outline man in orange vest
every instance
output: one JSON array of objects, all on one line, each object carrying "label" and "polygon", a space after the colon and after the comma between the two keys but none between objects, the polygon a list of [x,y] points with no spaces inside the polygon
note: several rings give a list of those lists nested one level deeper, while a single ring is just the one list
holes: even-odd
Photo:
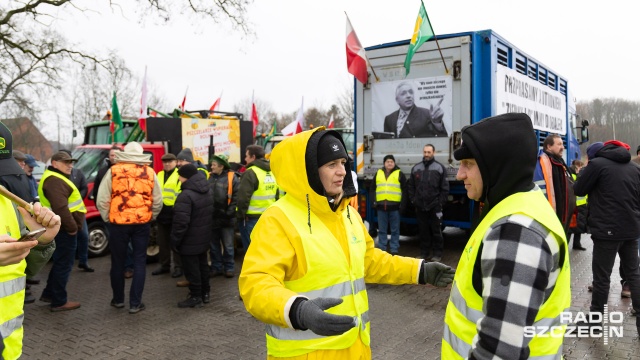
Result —
[{"label": "man in orange vest", "polygon": [[134,270],[129,299],[129,313],[134,314],[145,309],[142,299],[146,273],[146,254],[150,233],[150,222],[156,218],[160,212],[163,204],[162,191],[154,171],[148,166],[151,162],[150,155],[144,154],[142,146],[136,142],[131,142],[124,147],[124,151],[116,153],[115,163],[106,173],[100,185],[96,205],[104,221],[109,223],[111,258],[112,262],[110,276],[113,295],[110,305],[116,308],[124,308],[124,279],[123,275],[128,242],[132,242],[134,259]]}]

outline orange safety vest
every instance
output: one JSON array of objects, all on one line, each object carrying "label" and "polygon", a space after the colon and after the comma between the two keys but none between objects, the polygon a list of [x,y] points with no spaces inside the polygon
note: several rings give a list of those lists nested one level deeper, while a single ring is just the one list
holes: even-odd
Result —
[{"label": "orange safety vest", "polygon": [[144,224],[150,222],[152,218],[152,212],[154,180],[155,173],[149,166],[129,163],[117,163],[111,167],[112,177],[112,187],[111,202],[109,216],[109,222],[123,225]]}]

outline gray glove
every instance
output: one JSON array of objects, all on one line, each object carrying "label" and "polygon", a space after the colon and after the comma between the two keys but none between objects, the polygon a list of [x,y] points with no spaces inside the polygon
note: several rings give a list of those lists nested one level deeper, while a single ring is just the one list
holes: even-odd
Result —
[{"label": "gray glove", "polygon": [[422,270],[424,275],[424,279],[426,283],[440,287],[445,287],[452,282],[455,274],[455,270],[449,266],[438,262],[423,262],[422,266]]},{"label": "gray glove", "polygon": [[324,311],[325,310],[343,303],[343,299],[333,298],[317,298],[315,299],[302,301],[297,308],[296,315],[298,324],[304,329],[308,329],[319,335],[330,336],[339,335],[356,326],[356,322],[354,318],[349,316],[329,314]]}]

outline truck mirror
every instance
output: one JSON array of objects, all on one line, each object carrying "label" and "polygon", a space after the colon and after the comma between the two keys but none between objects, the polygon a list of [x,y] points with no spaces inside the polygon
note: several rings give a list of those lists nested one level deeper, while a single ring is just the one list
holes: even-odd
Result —
[{"label": "truck mirror", "polygon": [[587,142],[589,140],[589,136],[588,129],[585,125],[585,127],[582,127],[580,135],[581,135],[580,144]]}]

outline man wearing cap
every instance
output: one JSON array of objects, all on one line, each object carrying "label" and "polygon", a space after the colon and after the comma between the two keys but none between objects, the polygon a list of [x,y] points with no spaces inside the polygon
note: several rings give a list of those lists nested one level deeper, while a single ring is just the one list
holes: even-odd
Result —
[{"label": "man wearing cap", "polygon": [[34,201],[34,197],[31,194],[27,177],[23,169],[24,161],[26,158],[22,152],[15,150],[11,151],[10,150],[5,155],[7,160],[10,160],[18,166],[8,166],[0,167],[0,184],[16,195],[28,202]]},{"label": "man wearing cap", "polygon": [[574,211],[576,202],[573,190],[573,179],[571,170],[566,164],[563,158],[564,147],[562,139],[558,134],[550,134],[545,139],[541,149],[538,154],[538,161],[536,164],[536,170],[534,174],[534,182],[538,185],[545,195],[563,225],[565,231],[568,231],[571,218]]},{"label": "man wearing cap", "polygon": [[238,188],[240,183],[239,177],[232,171],[230,171],[230,166],[226,155],[221,154],[212,156],[211,169],[211,175],[208,181],[212,190],[213,200],[213,233],[210,243],[211,265],[210,274],[213,276],[223,275],[227,278],[232,278],[234,275],[234,229],[236,214],[236,208]]},{"label": "man wearing cap", "polygon": [[278,188],[275,177],[271,171],[270,163],[265,159],[265,152],[263,147],[258,145],[250,145],[246,147],[245,160],[247,167],[241,178],[237,196],[237,211],[236,216],[239,222],[239,229],[242,237],[243,249],[246,252],[250,243],[250,236],[253,228],[264,211],[277,200],[278,194]]},{"label": "man wearing cap", "polygon": [[146,251],[150,234],[150,222],[156,218],[163,206],[162,191],[153,169],[148,166],[151,162],[150,154],[144,154],[142,146],[136,142],[130,142],[124,147],[124,151],[116,153],[115,163],[106,173],[100,185],[96,205],[104,221],[109,223],[111,259],[112,261],[110,274],[113,296],[110,305],[118,309],[125,307],[125,281],[123,276],[128,243],[132,243],[133,250],[134,272],[129,294],[129,314],[135,314],[145,309],[145,305],[142,301],[146,272]]},{"label": "man wearing cap", "polygon": [[[574,186],[575,194],[579,196],[588,195],[588,216],[587,220],[593,243],[592,272],[593,278],[593,291],[590,312],[602,315],[607,304],[610,287],[610,277],[617,254],[620,258],[620,271],[623,282],[623,290],[631,297],[633,309],[636,313],[640,312],[640,280],[638,250],[638,240],[640,236],[640,203],[637,198],[640,193],[640,168],[631,162],[630,146],[614,139],[603,143],[592,143],[587,150],[589,157],[588,165],[582,169]],[[640,334],[640,315],[636,319],[636,326]]]},{"label": "man wearing cap", "polygon": [[56,244],[56,249],[53,255],[53,263],[47,280],[47,284],[39,300],[50,303],[52,312],[72,310],[80,307],[80,302],[68,301],[66,287],[75,259],[77,244],[77,234],[83,227],[86,211],[82,197],[78,189],[70,179],[73,165],[77,160],[71,157],[67,152],[59,151],[52,156],[51,165],[44,172],[38,187],[38,194],[42,205],[50,208],[61,217],[61,229],[55,238]]},{"label": "man wearing cap", "polygon": [[441,163],[435,160],[435,147],[431,144],[426,144],[423,149],[423,160],[412,168],[407,185],[408,199],[415,206],[420,235],[421,257],[427,260],[440,261],[443,254],[444,241],[442,233],[442,208],[447,199],[449,191],[449,184],[446,177],[446,169]]},{"label": "man wearing cap", "polygon": [[[571,283],[569,259],[564,229],[539,188],[532,181],[536,163],[538,145],[530,117],[521,113],[509,113],[485,119],[461,129],[462,146],[454,152],[454,158],[460,162],[457,179],[463,182],[469,198],[484,203],[479,219],[460,259],[446,310],[441,359],[560,359],[563,355],[562,351],[564,328],[559,316],[571,306]],[[553,337],[546,331],[553,328]]]},{"label": "man wearing cap", "polygon": [[37,190],[38,184],[36,180],[33,176],[33,171],[35,167],[39,167],[35,159],[32,155],[28,154],[26,156],[25,165],[23,168],[28,180],[30,188],[30,193],[33,198],[37,198]]},{"label": "man wearing cap", "polygon": [[158,229],[157,238],[159,249],[159,268],[153,271],[151,275],[158,275],[170,272],[171,268],[172,256],[173,258],[174,270],[173,277],[178,277],[182,276],[182,265],[180,255],[172,251],[170,241],[171,228],[173,219],[173,209],[176,199],[180,192],[181,186],[177,169],[177,159],[175,155],[171,153],[167,153],[162,156],[163,169],[157,175],[163,198],[163,206],[161,211],[157,218]]},{"label": "man wearing cap", "polygon": [[[60,217],[39,203],[33,203],[33,216],[23,208],[16,207],[8,198],[0,195],[0,229],[4,230],[0,235],[0,330],[0,359],[18,359],[22,353],[22,342],[24,333],[23,322],[24,317],[26,256],[34,255],[41,260],[39,266],[44,266],[51,256],[50,252],[55,246],[53,240],[60,228]],[[0,121],[0,173],[16,173],[21,170],[19,165],[12,157],[12,134],[4,124]],[[16,242],[19,238],[30,230],[34,230],[44,227],[48,230],[37,239],[27,240]]]},{"label": "man wearing cap", "polygon": [[[372,181],[371,189],[371,193],[375,198],[374,205],[377,211],[378,225],[378,240],[377,247],[384,251],[388,251],[392,254],[397,255],[399,250],[400,205],[402,201],[403,193],[406,197],[406,177],[395,163],[395,159],[393,155],[386,155],[383,160],[383,168],[379,169],[376,174],[375,181]],[[391,231],[391,241],[389,242],[387,235],[387,228],[389,227]]]}]

